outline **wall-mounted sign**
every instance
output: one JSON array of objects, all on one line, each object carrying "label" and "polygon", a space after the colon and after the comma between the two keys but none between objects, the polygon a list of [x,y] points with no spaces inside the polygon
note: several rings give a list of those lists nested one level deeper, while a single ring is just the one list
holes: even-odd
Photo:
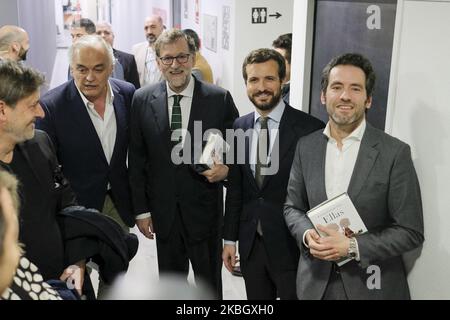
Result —
[{"label": "wall-mounted sign", "polygon": [[266,7],[254,7],[256,8],[252,8],[251,16],[252,22],[252,24],[263,24],[267,23],[267,18],[269,17],[273,17],[276,19],[280,18],[282,15],[278,12],[273,13],[275,14],[268,14],[268,8]]}]

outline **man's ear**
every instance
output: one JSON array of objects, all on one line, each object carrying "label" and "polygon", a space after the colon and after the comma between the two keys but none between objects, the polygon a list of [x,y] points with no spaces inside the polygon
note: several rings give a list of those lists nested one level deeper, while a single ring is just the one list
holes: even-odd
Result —
[{"label": "man's ear", "polygon": [[372,96],[368,97],[366,101],[366,105],[365,107],[366,109],[370,109],[371,108],[372,100]]}]

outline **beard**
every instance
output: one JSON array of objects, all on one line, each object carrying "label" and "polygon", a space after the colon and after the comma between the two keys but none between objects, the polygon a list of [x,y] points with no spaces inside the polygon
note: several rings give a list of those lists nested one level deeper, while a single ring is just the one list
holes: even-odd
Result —
[{"label": "beard", "polygon": [[[250,97],[249,98],[256,108],[263,111],[267,111],[272,109],[279,103],[281,96],[281,90],[277,92],[279,93],[274,94],[273,92],[267,91],[262,91],[255,94]],[[261,94],[271,95],[272,97],[269,101],[262,103],[256,101],[256,97],[257,97]]]},{"label": "beard", "polygon": [[147,35],[146,34],[146,38],[149,44],[154,44],[156,42],[157,38],[155,35],[151,34]]}]

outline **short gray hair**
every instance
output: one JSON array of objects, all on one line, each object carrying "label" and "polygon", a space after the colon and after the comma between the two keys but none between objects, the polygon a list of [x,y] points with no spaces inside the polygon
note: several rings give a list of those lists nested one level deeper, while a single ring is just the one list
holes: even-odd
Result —
[{"label": "short gray hair", "polygon": [[162,48],[162,46],[176,42],[179,39],[185,39],[188,45],[189,51],[192,55],[195,55],[196,51],[195,42],[182,31],[178,29],[169,29],[171,30],[164,31],[158,38],[155,43],[155,52],[158,57],[160,57],[160,52]]},{"label": "short gray hair", "polygon": [[112,66],[114,66],[116,59],[115,59],[112,47],[101,37],[97,35],[85,35],[78,40],[74,43],[72,45],[69,49],[68,53],[70,65],[72,66],[73,60],[75,53],[79,51],[81,48],[94,47],[100,46],[104,49],[108,59]]}]

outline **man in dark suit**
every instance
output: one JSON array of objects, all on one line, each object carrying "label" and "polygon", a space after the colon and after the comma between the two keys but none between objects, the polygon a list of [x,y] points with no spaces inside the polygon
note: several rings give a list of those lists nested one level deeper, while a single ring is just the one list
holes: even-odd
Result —
[{"label": "man in dark suit", "polygon": [[[326,107],[329,118],[326,128],[301,139],[298,143],[290,175],[284,212],[286,224],[299,245],[301,253],[297,278],[297,294],[300,299],[409,299],[410,295],[402,255],[421,245],[424,239],[423,230],[423,219],[420,188],[412,160],[410,148],[407,144],[371,126],[365,119],[366,112],[371,106],[375,75],[369,60],[358,54],[345,54],[331,60],[322,73],[322,84],[321,101]],[[334,197],[346,191],[369,232],[349,238],[330,227],[318,226],[318,230],[328,235],[321,239],[307,217],[306,212],[326,200]],[[351,258],[350,262],[339,267],[335,262],[343,257]]]},{"label": "man in dark suit", "polygon": [[75,78],[46,93],[40,101],[45,113],[45,118],[37,122],[38,127],[46,131],[54,143],[57,155],[65,175],[70,182],[77,196],[79,203],[87,207],[94,208],[113,218],[126,229],[134,224],[126,161],[129,138],[129,113],[132,97],[135,90],[133,85],[123,81],[108,78],[112,71],[114,58],[111,47],[98,35],[86,35],[73,44],[69,51],[72,72]]},{"label": "man in dark suit", "polygon": [[114,38],[115,36],[111,24],[105,21],[101,21],[96,23],[96,34],[99,35],[108,43],[113,47],[113,52],[115,57],[123,70],[123,80],[132,83],[136,89],[140,88],[139,76],[135,59],[133,55],[116,49],[114,49]]},{"label": "man in dark suit", "polygon": [[163,273],[173,272],[188,276],[189,262],[191,262],[196,280],[203,280],[211,286],[219,298],[221,297],[221,261],[220,257],[221,239],[219,229],[222,218],[222,186],[219,182],[225,179],[228,173],[227,165],[217,163],[210,169],[200,173],[194,170],[193,162],[199,159],[194,154],[201,153],[203,136],[206,130],[217,129],[224,135],[227,128],[231,128],[234,120],[239,115],[230,93],[218,87],[197,80],[190,74],[195,61],[195,46],[181,30],[170,30],[163,33],[155,43],[158,65],[166,81],[139,89],[133,98],[131,121],[131,138],[129,154],[130,172],[134,210],[138,216],[136,222],[141,232],[148,238],[153,239],[153,231],[157,234],[158,269]]},{"label": "man in dark suit", "polygon": [[[257,110],[238,119],[234,122],[234,130],[241,129],[247,133],[244,145],[240,146],[237,139],[235,146],[236,163],[231,166],[228,181],[225,215],[224,247],[222,256],[225,266],[231,272],[236,262],[236,251],[235,242],[239,240],[239,250],[241,262],[241,269],[244,277],[248,299],[296,299],[295,279],[299,253],[295,242],[285,224],[283,217],[283,207],[288,179],[296,144],[298,138],[325,126],[321,121],[286,104],[281,98],[281,88],[285,73],[284,58],[273,49],[259,49],[251,52],[243,62],[243,76],[246,83],[248,96]],[[265,152],[269,153],[270,163],[258,161],[257,156]],[[264,144],[265,151],[260,150],[260,134],[267,134],[269,139]],[[261,165],[274,166],[272,172],[265,176]],[[239,163],[239,156],[246,160]]]}]

